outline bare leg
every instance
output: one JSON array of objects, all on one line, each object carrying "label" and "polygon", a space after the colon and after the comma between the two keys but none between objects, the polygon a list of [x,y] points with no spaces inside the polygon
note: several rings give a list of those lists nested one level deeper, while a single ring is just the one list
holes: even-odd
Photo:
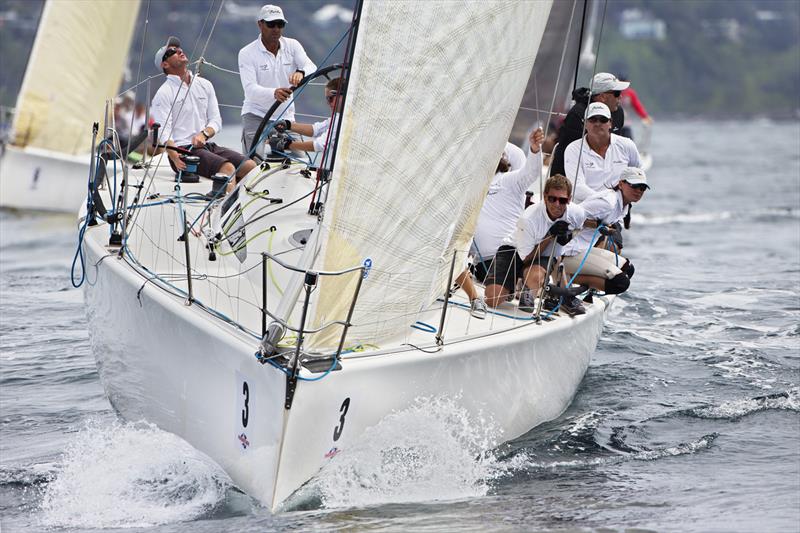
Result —
[{"label": "bare leg", "polygon": [[465,270],[454,280],[464,291],[467,295],[470,302],[479,296],[473,282],[471,273],[469,270]]}]

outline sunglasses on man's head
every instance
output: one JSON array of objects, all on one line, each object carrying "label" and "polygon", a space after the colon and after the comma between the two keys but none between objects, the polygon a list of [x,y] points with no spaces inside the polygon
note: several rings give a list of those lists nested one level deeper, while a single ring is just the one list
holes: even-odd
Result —
[{"label": "sunglasses on man's head", "polygon": [[569,198],[565,197],[561,197],[549,195],[547,197],[548,202],[553,203],[558,203],[562,205],[567,205],[569,201]]},{"label": "sunglasses on man's head", "polygon": [[263,21],[268,28],[273,28],[277,27],[280,28],[284,28],[286,24],[285,21],[281,20],[275,20],[271,21]]},{"label": "sunglasses on man's head", "polygon": [[165,61],[170,57],[181,51],[181,47],[175,47],[173,48],[169,48],[167,49],[162,57],[162,61]]},{"label": "sunglasses on man's head", "polygon": [[588,119],[588,121],[594,123],[599,122],[604,124],[610,121],[609,120],[609,119],[605,117],[601,116],[593,116]]}]

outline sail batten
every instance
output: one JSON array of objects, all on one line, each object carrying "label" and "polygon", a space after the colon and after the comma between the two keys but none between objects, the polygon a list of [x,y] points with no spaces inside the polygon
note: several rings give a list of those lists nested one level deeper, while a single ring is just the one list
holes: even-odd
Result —
[{"label": "sail batten", "polygon": [[[352,342],[379,343],[381,338],[401,333],[415,320],[414,315],[443,295],[454,252],[457,274],[461,270],[482,202],[517,112],[548,16],[551,2],[448,0],[398,0],[391,2],[365,1],[363,5],[334,168],[321,232],[322,246],[317,267],[322,270],[341,270],[368,260],[373,265],[362,287],[349,336]],[[344,319],[355,282],[351,279],[326,278],[321,282],[314,306],[314,327],[328,320]],[[311,337],[310,346],[319,348],[336,345],[336,331]]]},{"label": "sail batten", "polygon": [[106,99],[113,97],[119,85],[139,7],[139,0],[84,0],[52,1],[46,3],[18,98],[13,127],[13,144],[22,147],[34,147],[67,154],[88,153],[91,142],[90,129],[92,121],[101,121]]}]

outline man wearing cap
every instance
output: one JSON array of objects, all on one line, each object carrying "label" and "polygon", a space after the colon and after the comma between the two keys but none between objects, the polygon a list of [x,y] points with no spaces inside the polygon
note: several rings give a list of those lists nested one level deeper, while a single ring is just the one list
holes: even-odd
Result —
[{"label": "man wearing cap", "polygon": [[282,32],[287,22],[280,7],[273,5],[265,5],[260,10],[257,21],[261,36],[241,49],[238,56],[239,71],[245,97],[241,112],[243,127],[242,139],[244,150],[249,152],[255,134],[261,121],[275,101],[282,103],[271,116],[272,120],[286,119],[294,122],[294,104],[290,103],[291,87],[297,86],[306,74],[310,74],[316,70],[315,64],[310,60],[301,44],[297,40],[283,37]]},{"label": "man wearing cap", "polygon": [[574,141],[567,146],[564,153],[564,164],[567,177],[573,182],[575,189],[574,197],[576,202],[581,202],[596,191],[609,187],[612,182],[616,183],[622,170],[627,167],[641,167],[640,157],[635,143],[630,139],[611,133],[611,112],[605,104],[598,102],[592,102],[587,110],[586,136]]},{"label": "man wearing cap", "polygon": [[[206,79],[192,75],[188,68],[189,61],[176,37],[170,37],[165,45],[157,50],[154,60],[156,66],[166,74],[166,80],[158,90],[153,99],[151,113],[153,120],[162,126],[159,143],[172,147],[191,149],[193,155],[199,157],[198,174],[205,177],[221,174],[232,176],[235,171],[238,181],[255,167],[255,162],[232,150],[208,141],[221,130],[221,118],[214,86]],[[177,151],[167,149],[170,164],[175,171],[185,170],[186,166]],[[228,192],[232,190],[235,184],[232,180],[228,185]]]},{"label": "man wearing cap", "polygon": [[550,170],[550,175],[559,174],[567,175],[564,162],[564,151],[570,143],[582,136],[584,132],[584,117],[588,105],[593,102],[600,102],[606,104],[611,112],[612,124],[611,131],[616,134],[623,128],[625,119],[623,110],[619,103],[622,90],[628,87],[631,83],[620,81],[613,74],[602,72],[593,76],[591,88],[584,87],[574,90],[572,96],[576,103],[567,114],[558,134],[557,145],[553,155]]},{"label": "man wearing cap", "polygon": [[[576,283],[585,284],[609,294],[617,294],[627,291],[635,268],[630,261],[614,252],[596,246],[590,247],[596,232],[596,224],[586,224],[581,232],[568,243],[563,252],[565,257],[563,263],[568,274],[572,275],[580,268],[579,275],[575,278]],[[649,188],[644,170],[634,167],[628,167],[623,170],[620,177],[612,184],[613,188],[597,192],[580,204],[584,211],[587,221],[591,220],[608,227],[619,223],[624,217],[630,205],[641,200],[645,191]],[[590,249],[588,257],[585,253]]]}]

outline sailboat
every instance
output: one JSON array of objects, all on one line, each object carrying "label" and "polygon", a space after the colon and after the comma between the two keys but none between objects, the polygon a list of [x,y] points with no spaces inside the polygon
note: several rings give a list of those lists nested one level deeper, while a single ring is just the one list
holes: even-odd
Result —
[{"label": "sailboat", "polygon": [[139,0],[80,0],[62,1],[48,0],[45,5],[17,102],[9,139],[0,147],[0,207],[29,210],[75,213],[86,199],[91,155],[91,122],[101,122],[106,100],[115,94],[120,82],[139,7]]},{"label": "sailboat", "polygon": [[210,182],[180,183],[159,157],[128,174],[131,192],[119,222],[110,224],[85,213],[81,221],[88,325],[101,380],[114,410],[128,420],[144,419],[180,436],[222,466],[238,487],[274,511],[282,510],[289,497],[388,415],[426,398],[449,397],[476,420],[491,420],[507,441],[560,414],[568,407],[587,369],[612,298],[596,295],[582,316],[522,312],[513,301],[504,304],[479,321],[460,292],[451,293],[452,280],[463,268],[476,220],[522,97],[551,8],[551,1],[364,1],[357,4],[342,73],[348,82],[327,159],[318,170],[301,163],[261,164],[240,182],[232,194],[208,202]]}]

